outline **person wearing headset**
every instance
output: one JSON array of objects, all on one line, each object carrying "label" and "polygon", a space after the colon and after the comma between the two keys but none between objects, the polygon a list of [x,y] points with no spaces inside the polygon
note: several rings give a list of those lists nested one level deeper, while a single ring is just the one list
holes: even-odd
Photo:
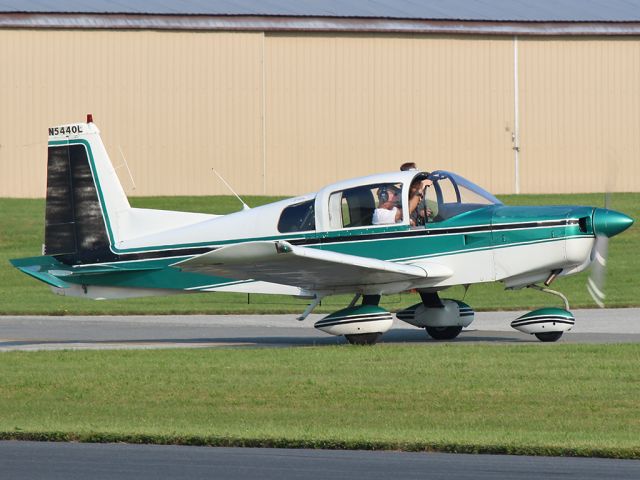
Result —
[{"label": "person wearing headset", "polygon": [[[403,214],[401,204],[400,189],[393,185],[382,185],[377,192],[379,203],[378,207],[374,211],[372,221],[373,225],[390,224],[401,222],[403,218]],[[411,186],[409,201],[409,215],[411,216],[416,209],[420,201],[423,197],[426,186],[431,185],[431,181],[426,178],[418,182],[413,182]]]},{"label": "person wearing headset", "polygon": [[374,225],[383,224],[390,224],[398,222],[402,220],[402,208],[397,206],[400,200],[400,190],[395,185],[382,185],[378,190],[377,194],[379,203],[373,214],[372,222]]}]

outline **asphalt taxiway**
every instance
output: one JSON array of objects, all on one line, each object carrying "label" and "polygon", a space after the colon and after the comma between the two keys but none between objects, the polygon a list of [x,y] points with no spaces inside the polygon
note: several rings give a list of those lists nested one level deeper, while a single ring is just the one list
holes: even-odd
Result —
[{"label": "asphalt taxiway", "polygon": [[[302,322],[297,321],[294,314],[275,315],[98,316],[0,316],[0,351],[20,350],[97,349],[203,348],[227,347],[274,347],[345,344],[344,338],[330,336],[313,328],[313,324],[324,315],[312,315]],[[640,343],[640,308],[618,309],[573,310],[577,322],[572,331],[565,333],[558,343]],[[511,321],[525,312],[477,312],[475,321],[452,343],[522,344],[542,344],[533,336],[514,331],[509,325]],[[422,343],[426,345],[441,343],[430,339],[425,331],[395,320],[393,328],[382,337],[382,343]]]},{"label": "asphalt taxiway", "polygon": [[592,458],[542,457],[426,453],[314,450],[217,448],[180,446],[17,442],[0,442],[0,478],[20,478],[56,480],[83,479],[169,479],[184,478],[193,479],[230,478],[238,480],[261,478],[265,480],[300,479],[365,479],[370,480],[396,478],[408,479],[487,480],[537,479],[554,480],[599,480],[605,478],[628,480],[640,478],[640,461]]}]

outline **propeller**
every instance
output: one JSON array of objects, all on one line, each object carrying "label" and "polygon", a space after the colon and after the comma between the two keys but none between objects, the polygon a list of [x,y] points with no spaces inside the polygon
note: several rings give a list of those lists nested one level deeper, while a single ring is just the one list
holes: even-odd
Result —
[{"label": "propeller", "polygon": [[[604,303],[606,296],[605,292],[606,274],[608,250],[608,244],[609,238],[602,233],[598,233],[598,229],[594,227],[596,234],[596,240],[591,253],[591,258],[592,266],[590,275],[587,281],[587,289],[596,304],[601,308],[605,307]],[[611,196],[610,189],[611,185],[608,183],[604,196],[604,208],[609,211]],[[595,222],[595,212],[594,214],[594,224]]]},{"label": "propeller", "polygon": [[591,272],[587,282],[587,289],[595,302],[601,309],[605,307],[605,288],[608,248],[609,239],[627,229],[634,223],[633,219],[622,213],[610,209],[611,196],[617,176],[617,155],[613,154],[609,166],[605,188],[604,201],[604,208],[595,208],[592,217],[592,225],[596,239],[591,252]]},{"label": "propeller", "polygon": [[607,184],[607,190],[604,195],[604,211],[596,209],[593,215],[594,229],[596,236],[596,240],[591,253],[592,270],[587,281],[587,289],[596,304],[601,308],[605,307],[604,301],[606,297],[605,290],[608,249],[609,236],[616,235],[607,227],[608,213],[613,212],[609,209],[611,198],[611,183]]},{"label": "propeller", "polygon": [[606,296],[604,291],[606,278],[606,270],[608,250],[608,237],[604,235],[596,235],[596,240],[591,255],[592,266],[590,275],[587,281],[587,289],[594,301],[600,308],[604,308],[604,303]]},{"label": "propeller", "polygon": [[[604,290],[607,260],[608,244],[610,238],[628,229],[633,223],[633,219],[623,213],[605,208],[595,208],[593,214],[593,229],[596,239],[594,246],[591,253],[592,271],[587,283],[587,288],[596,303],[603,309],[605,296]],[[608,207],[608,195],[605,198],[605,206]]]}]

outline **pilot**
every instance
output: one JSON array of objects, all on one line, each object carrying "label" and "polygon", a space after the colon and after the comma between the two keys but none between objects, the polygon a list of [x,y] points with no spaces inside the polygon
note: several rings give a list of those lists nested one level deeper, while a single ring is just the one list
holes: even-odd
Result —
[{"label": "pilot", "polygon": [[377,194],[379,202],[378,208],[374,210],[372,221],[373,225],[384,224],[390,224],[398,222],[402,220],[402,209],[398,205],[401,201],[399,188],[392,185],[383,185],[378,190]]},{"label": "pilot", "polygon": [[[396,223],[402,221],[403,215],[401,204],[400,189],[392,185],[384,185],[379,188],[377,193],[379,201],[378,208],[374,210],[372,222],[375,225]],[[412,217],[424,195],[424,190],[427,186],[432,184],[431,180],[427,179],[413,181],[410,188],[409,205],[409,215]],[[412,221],[411,225],[417,225]]]}]

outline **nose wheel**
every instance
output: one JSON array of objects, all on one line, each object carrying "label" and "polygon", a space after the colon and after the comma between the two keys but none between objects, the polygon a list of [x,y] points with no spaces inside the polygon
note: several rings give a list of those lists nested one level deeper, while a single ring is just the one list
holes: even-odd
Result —
[{"label": "nose wheel", "polygon": [[349,344],[356,345],[372,345],[376,344],[379,339],[382,335],[381,333],[374,333],[357,334],[349,335],[344,335]]},{"label": "nose wheel", "polygon": [[558,331],[556,332],[550,332],[536,333],[534,334],[538,339],[539,340],[543,342],[554,342],[558,340],[563,335],[563,331]]},{"label": "nose wheel", "polygon": [[435,340],[451,340],[455,338],[460,334],[462,330],[462,326],[450,326],[446,327],[425,327],[426,330],[429,336]]}]

